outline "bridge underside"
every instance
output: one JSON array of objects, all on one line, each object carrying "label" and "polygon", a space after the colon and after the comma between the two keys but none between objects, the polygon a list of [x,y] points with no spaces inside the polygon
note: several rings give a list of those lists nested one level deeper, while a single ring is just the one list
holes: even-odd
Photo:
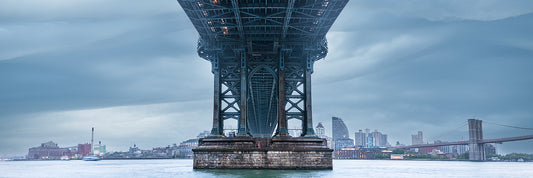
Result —
[{"label": "bridge underside", "polygon": [[[195,152],[195,168],[203,164],[196,164],[197,161],[206,162],[209,157],[199,155],[218,155],[229,145],[246,145],[252,142],[243,142],[230,138],[224,138],[224,120],[237,119],[237,137],[252,139],[253,143],[261,143],[260,138],[268,139],[273,147],[257,147],[269,151],[283,151],[274,137],[288,137],[288,119],[298,119],[301,123],[301,136],[298,141],[293,138],[286,138],[284,143],[293,140],[292,146],[313,148],[321,154],[331,154],[324,144],[312,145],[317,139],[313,129],[311,101],[311,77],[314,62],[325,57],[327,53],[327,43],[325,35],[346,4],[349,0],[178,0],[185,12],[200,35],[198,46],[198,55],[211,62],[214,76],[214,94],[213,125],[210,137],[218,139],[200,142]],[[248,146],[232,146],[233,154],[242,153],[238,150],[249,150]],[[232,155],[238,160],[246,162],[242,156]],[[219,168],[213,165],[202,168]]]}]

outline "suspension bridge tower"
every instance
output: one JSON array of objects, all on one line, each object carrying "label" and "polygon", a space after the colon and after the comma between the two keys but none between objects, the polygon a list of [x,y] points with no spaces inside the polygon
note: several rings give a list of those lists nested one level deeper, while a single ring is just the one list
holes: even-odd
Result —
[{"label": "suspension bridge tower", "polygon": [[[326,141],[315,135],[312,122],[311,79],[314,62],[325,57],[328,51],[326,34],[349,0],[177,0],[200,35],[197,50],[199,56],[211,62],[214,77],[213,124],[210,136],[199,141],[199,147],[194,150],[194,168],[262,168],[285,169],[332,169],[331,154],[332,150],[326,147]],[[224,122],[228,119],[237,119],[238,127],[236,137],[225,137],[224,132]],[[301,136],[297,137],[288,136],[288,119],[296,119],[301,121]]]}]

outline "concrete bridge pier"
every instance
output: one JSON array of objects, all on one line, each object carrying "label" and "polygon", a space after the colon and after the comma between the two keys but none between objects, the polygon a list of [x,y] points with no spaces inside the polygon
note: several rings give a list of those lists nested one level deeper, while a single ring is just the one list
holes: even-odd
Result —
[{"label": "concrete bridge pier", "polygon": [[469,150],[470,148],[469,155],[469,160],[472,161],[484,161],[486,158],[485,154],[484,143],[479,143],[479,141],[483,140],[482,121],[482,120],[473,119],[469,119],[468,121],[469,129]]}]

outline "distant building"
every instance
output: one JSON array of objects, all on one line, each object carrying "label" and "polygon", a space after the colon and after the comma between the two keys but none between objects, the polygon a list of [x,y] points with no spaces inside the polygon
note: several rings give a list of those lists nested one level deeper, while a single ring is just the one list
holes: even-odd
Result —
[{"label": "distant building", "polygon": [[374,139],[373,135],[369,134],[367,134],[366,140],[365,147],[374,147]]},{"label": "distant building", "polygon": [[387,135],[380,132],[376,130],[374,132],[370,133],[370,129],[365,129],[365,130],[364,134],[361,129],[360,131],[355,133],[355,146],[362,147],[384,147],[388,146]]},{"label": "distant building", "polygon": [[321,122],[319,122],[315,129],[316,135],[321,138],[325,138],[326,137],[325,133],[325,129]]},{"label": "distant building", "polygon": [[416,135],[412,135],[412,145],[419,145],[424,144],[423,137],[423,132],[421,131],[417,131],[419,132]]},{"label": "distant building", "polygon": [[391,154],[390,157],[391,160],[400,160],[404,159],[404,155],[402,154]]},{"label": "distant building", "polygon": [[91,145],[90,143],[86,143],[84,144],[78,144],[78,151],[79,157],[81,157],[89,155],[91,151]]},{"label": "distant building", "polygon": [[469,152],[469,148],[471,148],[467,145],[457,145],[455,148],[458,155],[460,155],[464,153]]},{"label": "distant building", "polygon": [[345,148],[338,150],[334,150],[335,155],[335,159],[375,159],[375,154],[379,154],[390,153],[384,148],[379,148],[375,147],[369,148],[360,147],[356,147],[354,148]]},{"label": "distant building", "polygon": [[28,159],[33,160],[51,160],[60,159],[61,156],[67,156],[71,153],[70,152],[68,148],[60,148],[57,143],[55,143],[51,141],[45,143],[43,143],[38,147],[29,148],[28,155]]},{"label": "distant building", "polygon": [[374,139],[374,143],[373,141],[374,146],[379,147],[384,147],[388,145],[387,136],[386,134],[382,134],[382,133],[377,131],[376,129],[373,133],[372,131],[372,136]]},{"label": "distant building", "polygon": [[360,147],[364,147],[366,144],[366,134],[361,131],[363,130],[359,130],[359,132],[356,132],[355,135],[354,139],[355,141],[355,146]]},{"label": "distant building", "polygon": [[178,151],[176,157],[183,158],[191,158],[193,157],[193,153],[192,149],[197,148],[198,146],[198,139],[190,139],[180,143],[177,148]]},{"label": "distant building", "polygon": [[204,138],[209,136],[210,134],[210,132],[208,131],[204,131],[198,135],[197,138],[199,139],[200,138]]},{"label": "distant building", "polygon": [[349,138],[349,133],[348,129],[342,119],[337,117],[332,117],[332,129],[333,139],[336,140],[340,139]]},{"label": "distant building", "polygon": [[430,153],[435,151],[436,150],[440,151],[439,147],[437,146],[433,147],[426,147],[418,148],[418,152],[421,153],[429,154]]},{"label": "distant building", "polygon": [[494,154],[498,153],[496,152],[496,148],[494,144],[488,143],[487,144],[486,143],[484,147],[485,149],[485,155]]},{"label": "distant building", "polygon": [[321,124],[323,123],[319,122],[315,129],[316,133],[319,138],[323,138],[326,139],[327,143],[327,147],[333,149],[334,147],[334,142],[332,138],[333,137],[328,137],[325,133],[325,127]]},{"label": "distant building", "polygon": [[127,153],[132,154],[141,154],[142,152],[140,149],[140,147],[139,149],[135,143],[132,148],[131,146],[129,149],[129,152]]},{"label": "distant building", "polygon": [[94,148],[93,149],[93,154],[95,155],[99,155],[101,156],[105,154],[106,152],[106,145],[102,145],[100,141],[99,140],[99,144],[97,146],[96,144]]},{"label": "distant building", "polygon": [[346,126],[341,118],[336,117],[332,117],[332,129],[334,144],[334,150],[339,150],[343,148],[353,148],[354,146],[354,140],[349,138],[349,132]]}]

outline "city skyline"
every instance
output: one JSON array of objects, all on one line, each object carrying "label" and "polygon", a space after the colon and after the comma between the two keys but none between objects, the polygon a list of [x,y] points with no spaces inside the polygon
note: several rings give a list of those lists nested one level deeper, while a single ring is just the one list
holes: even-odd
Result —
[{"label": "city skyline", "polygon": [[[162,146],[195,137],[197,133],[211,128],[212,112],[212,76],[209,62],[199,58],[196,53],[197,34],[182,10],[175,1],[137,2],[122,0],[85,0],[75,1],[59,0],[47,2],[32,0],[25,1],[5,0],[0,7],[0,140],[4,145],[0,149],[0,155],[23,155],[32,147],[51,140],[62,145],[74,145],[90,141],[90,127],[96,127],[95,140],[105,142],[108,150],[125,150],[134,143],[141,147]],[[459,2],[439,0],[428,2],[423,0],[370,2],[359,0],[351,0],[328,33],[330,55],[315,64],[313,76],[313,123],[323,122],[325,128],[330,128],[331,115],[343,118],[352,138],[358,129],[371,128],[387,133],[389,142],[411,143],[411,135],[423,130],[425,139],[451,141],[469,137],[466,128],[457,128],[466,120],[474,117],[488,122],[533,128],[533,77],[529,68],[533,63],[532,30],[533,2],[525,0],[511,1],[498,0],[490,1],[468,0]],[[487,125],[484,133],[486,138],[493,138],[531,134],[530,130],[516,130]],[[531,152],[532,140],[499,144],[502,153],[519,152]],[[331,129],[326,129],[326,135],[331,135]]]}]

